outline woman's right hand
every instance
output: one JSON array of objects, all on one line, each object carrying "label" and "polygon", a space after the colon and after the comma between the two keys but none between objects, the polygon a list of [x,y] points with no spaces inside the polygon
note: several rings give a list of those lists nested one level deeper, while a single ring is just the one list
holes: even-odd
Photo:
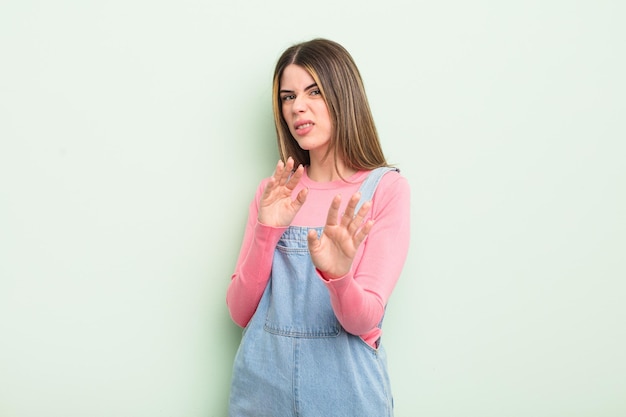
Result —
[{"label": "woman's right hand", "polygon": [[293,172],[294,161],[290,156],[285,165],[281,160],[277,164],[274,173],[267,183],[260,200],[258,215],[258,221],[265,225],[275,227],[286,227],[290,225],[295,216],[306,200],[308,189],[304,188],[298,194],[295,199],[292,199],[292,192],[299,182],[304,172],[304,167],[301,165]]}]

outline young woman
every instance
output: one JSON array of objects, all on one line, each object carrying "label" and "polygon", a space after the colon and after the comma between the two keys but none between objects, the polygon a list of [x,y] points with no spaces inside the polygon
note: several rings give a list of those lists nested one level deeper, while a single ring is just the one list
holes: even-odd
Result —
[{"label": "young woman", "polygon": [[245,329],[234,363],[229,409],[230,417],[330,416],[393,416],[393,403],[381,335],[382,321],[386,305],[403,267],[409,246],[410,190],[406,179],[388,165],[382,151],[359,72],[351,56],[340,44],[324,39],[317,39],[289,47],[277,62],[273,82],[273,104],[280,159],[272,176],[262,181],[251,204],[241,251],[227,293],[227,303],[232,319]]}]

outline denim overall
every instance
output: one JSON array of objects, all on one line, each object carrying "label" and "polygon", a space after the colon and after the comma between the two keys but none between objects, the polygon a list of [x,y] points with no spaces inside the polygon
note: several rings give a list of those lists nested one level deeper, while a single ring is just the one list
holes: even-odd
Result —
[{"label": "denim overall", "polygon": [[[309,254],[307,242],[308,227],[290,226],[281,237],[275,251],[270,279],[254,315],[245,329],[234,363],[229,409],[229,417],[389,417],[393,415],[393,402],[388,378],[385,352],[381,345],[374,349],[357,336],[347,333],[338,322],[331,306],[328,290],[316,273]],[[358,206],[371,199],[381,177],[393,168],[384,167],[372,171],[360,187],[362,196]]]}]

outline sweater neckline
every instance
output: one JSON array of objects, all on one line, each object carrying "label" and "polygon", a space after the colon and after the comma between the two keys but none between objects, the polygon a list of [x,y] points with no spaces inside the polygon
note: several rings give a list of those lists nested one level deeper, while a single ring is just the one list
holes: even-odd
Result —
[{"label": "sweater neckline", "polygon": [[310,189],[315,189],[326,190],[338,188],[343,187],[350,184],[357,184],[363,181],[370,171],[364,170],[360,170],[344,180],[340,179],[324,182],[318,182],[311,179],[308,175],[308,166],[305,166],[304,173],[300,181],[302,185]]}]

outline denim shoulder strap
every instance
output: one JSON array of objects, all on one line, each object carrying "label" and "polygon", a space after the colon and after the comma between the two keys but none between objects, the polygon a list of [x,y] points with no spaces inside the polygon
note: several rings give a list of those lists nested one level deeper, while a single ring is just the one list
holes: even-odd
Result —
[{"label": "denim shoulder strap", "polygon": [[364,203],[371,200],[378,185],[384,174],[391,171],[395,171],[399,172],[399,168],[389,167],[380,167],[371,171],[367,178],[363,182],[359,190],[361,194],[361,198],[357,205],[355,209],[355,214]]}]

